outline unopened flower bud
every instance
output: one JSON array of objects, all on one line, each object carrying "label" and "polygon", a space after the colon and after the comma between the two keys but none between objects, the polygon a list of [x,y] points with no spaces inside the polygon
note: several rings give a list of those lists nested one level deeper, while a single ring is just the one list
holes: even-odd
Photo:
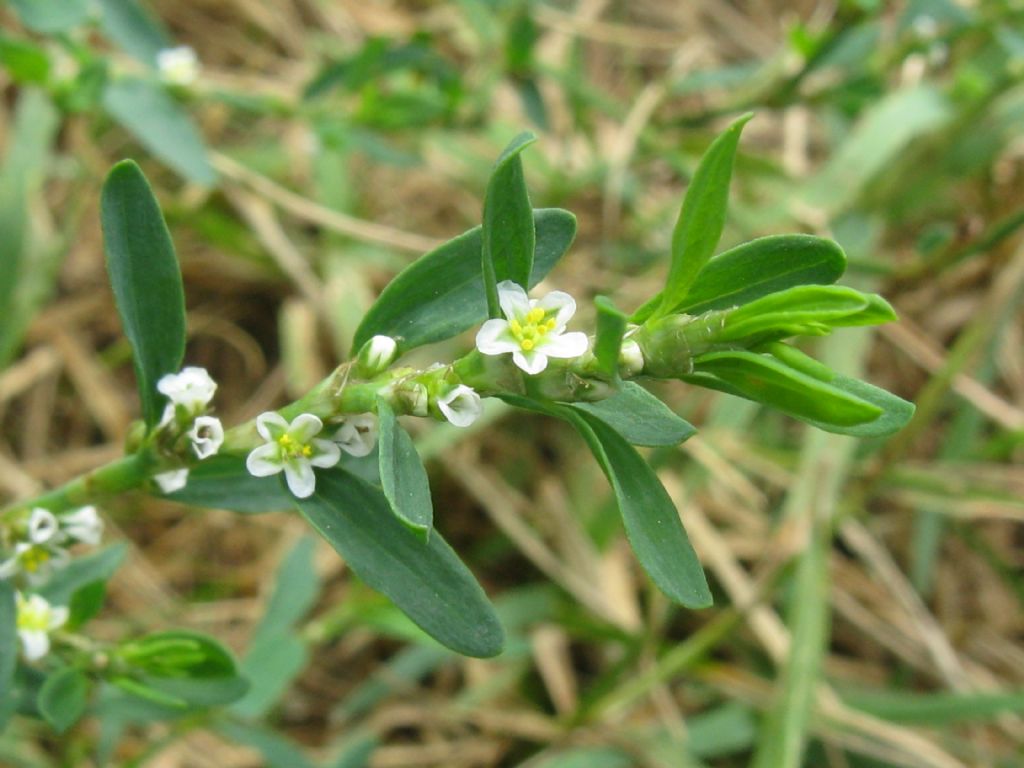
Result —
[{"label": "unopened flower bud", "polygon": [[365,377],[375,376],[388,368],[397,356],[398,348],[395,339],[382,335],[375,335],[363,345],[359,352],[357,360],[357,371],[360,376]]},{"label": "unopened flower bud", "polygon": [[623,342],[620,350],[619,361],[620,366],[627,375],[633,376],[642,372],[644,367],[644,358],[640,345],[635,341],[627,340]]}]

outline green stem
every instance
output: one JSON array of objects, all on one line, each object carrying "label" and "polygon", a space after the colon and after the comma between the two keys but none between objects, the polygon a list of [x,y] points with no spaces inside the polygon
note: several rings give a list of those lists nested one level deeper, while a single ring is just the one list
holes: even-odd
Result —
[{"label": "green stem", "polygon": [[87,473],[57,488],[38,496],[33,500],[9,505],[0,510],[0,520],[6,519],[11,513],[23,510],[29,507],[44,507],[56,515],[88,504],[99,497],[111,495],[137,488],[150,477],[155,461],[150,454],[142,452],[121,458]]}]

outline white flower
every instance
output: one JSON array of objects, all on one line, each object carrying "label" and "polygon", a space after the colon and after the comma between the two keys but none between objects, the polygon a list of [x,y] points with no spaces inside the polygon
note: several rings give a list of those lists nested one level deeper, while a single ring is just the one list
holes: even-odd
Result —
[{"label": "white flower", "polygon": [[447,420],[456,427],[468,427],[479,417],[482,411],[482,401],[480,397],[472,388],[461,384],[454,387],[441,397],[437,398],[437,405]]},{"label": "white flower", "polygon": [[313,467],[327,468],[336,465],[340,458],[340,447],[332,441],[314,438],[322,429],[323,423],[316,415],[305,413],[298,416],[290,423],[278,413],[266,412],[257,417],[257,431],[267,442],[251,451],[247,458],[246,465],[250,474],[259,477],[272,475],[284,471],[289,490],[299,499],[311,496],[315,489],[315,477]]},{"label": "white flower", "polygon": [[555,291],[538,300],[530,300],[522,287],[511,281],[502,281],[498,286],[499,302],[506,319],[490,319],[483,324],[476,337],[476,347],[482,354],[493,355],[512,353],[514,363],[528,374],[538,374],[546,368],[549,357],[572,358],[585,354],[589,343],[586,334],[579,332],[564,333],[566,324],[576,311],[576,303],[568,293]]},{"label": "white flower", "polygon": [[46,582],[54,571],[65,566],[69,559],[67,552],[51,540],[45,544],[22,542],[17,543],[12,556],[0,564],[0,579],[6,579],[22,572],[30,585],[37,586]]},{"label": "white flower", "polygon": [[345,421],[335,433],[332,439],[344,452],[356,457],[362,457],[371,453],[376,444],[379,428],[377,417],[372,412],[346,417]]},{"label": "white flower", "polygon": [[99,544],[103,531],[103,524],[95,507],[90,505],[78,509],[73,512],[62,515],[59,522],[61,533],[65,538],[93,545]]},{"label": "white flower", "polygon": [[[197,413],[203,411],[212,399],[217,387],[216,383],[204,368],[198,367],[186,367],[180,373],[164,375],[157,383],[157,389],[168,398],[172,406],[181,406],[190,413]],[[169,420],[165,411],[164,420]]]},{"label": "white flower", "polygon": [[151,477],[163,493],[169,494],[186,487],[189,472],[188,468],[183,468],[160,473]]},{"label": "white flower", "polygon": [[164,49],[158,52],[156,59],[157,66],[162,80],[169,84],[179,86],[186,86],[191,84],[197,79],[199,68],[198,58],[194,50],[188,46],[179,46],[177,47]]},{"label": "white flower", "polygon": [[398,347],[395,339],[384,335],[374,335],[360,350],[358,356],[358,365],[362,375],[373,376],[383,371],[394,361],[397,354]]},{"label": "white flower", "polygon": [[17,632],[21,641],[25,658],[29,661],[35,661],[45,656],[50,650],[50,632],[64,625],[68,618],[69,612],[65,606],[52,606],[43,596],[32,594],[27,600],[19,591],[16,595],[17,616],[16,621]]},{"label": "white flower", "polygon": [[187,433],[197,457],[202,460],[214,455],[219,451],[224,439],[224,430],[219,418],[204,415],[196,417],[191,428]]},{"label": "white flower", "polygon": [[29,517],[27,533],[29,542],[36,544],[43,544],[54,538],[58,531],[59,525],[56,517],[48,509],[37,507],[32,509]]}]

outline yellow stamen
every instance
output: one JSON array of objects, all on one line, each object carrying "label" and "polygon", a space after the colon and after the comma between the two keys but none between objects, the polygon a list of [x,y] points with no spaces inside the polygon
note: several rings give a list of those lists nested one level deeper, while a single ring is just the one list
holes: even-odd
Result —
[{"label": "yellow stamen", "polygon": [[527,338],[523,338],[520,343],[521,348],[525,351],[529,351],[533,349],[535,345],[533,340]]},{"label": "yellow stamen", "polygon": [[540,322],[544,318],[545,314],[544,310],[538,307],[530,309],[526,317],[527,322],[534,325]]},{"label": "yellow stamen", "polygon": [[279,437],[277,442],[284,448],[288,449],[287,448],[291,447],[294,442],[292,438],[288,434],[284,434],[280,437]]},{"label": "yellow stamen", "polygon": [[312,455],[313,451],[311,445],[304,445],[301,450],[303,456],[308,457]]},{"label": "yellow stamen", "polygon": [[513,319],[508,322],[513,335],[518,336],[522,334],[523,329],[521,325],[517,319]]}]

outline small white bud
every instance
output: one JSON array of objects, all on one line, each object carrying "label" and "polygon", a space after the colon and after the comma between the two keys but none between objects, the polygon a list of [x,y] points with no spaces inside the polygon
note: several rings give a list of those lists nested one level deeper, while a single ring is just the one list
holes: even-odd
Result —
[{"label": "small white bud", "polygon": [[188,468],[183,468],[162,473],[152,476],[162,493],[169,494],[179,490],[186,486],[189,472]]},{"label": "small white bud", "polygon": [[636,375],[642,372],[645,363],[642,351],[639,344],[635,341],[628,340],[623,342],[620,351],[619,361],[620,365],[628,375]]},{"label": "small white bud", "polygon": [[209,416],[197,416],[192,427],[187,434],[192,443],[193,450],[199,459],[205,459],[216,454],[223,443],[224,437],[223,426],[218,418]]},{"label": "small white bud", "polygon": [[388,368],[397,356],[398,348],[396,340],[388,336],[380,335],[375,335],[363,345],[358,355],[358,367],[360,375],[368,377],[375,376]]},{"label": "small white bud", "polygon": [[166,83],[177,86],[189,86],[197,79],[199,70],[199,61],[195,52],[190,46],[179,46],[172,48],[164,49],[158,52],[156,59],[157,66],[161,79]]}]

